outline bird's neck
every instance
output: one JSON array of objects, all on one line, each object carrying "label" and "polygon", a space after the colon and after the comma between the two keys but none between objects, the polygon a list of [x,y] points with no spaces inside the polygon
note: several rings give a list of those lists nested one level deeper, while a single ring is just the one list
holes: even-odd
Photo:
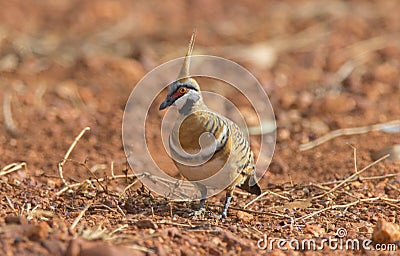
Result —
[{"label": "bird's neck", "polygon": [[180,115],[185,116],[187,116],[196,111],[207,109],[207,107],[203,100],[201,96],[200,97],[200,98],[196,100],[193,100],[189,98],[186,102],[179,110]]}]

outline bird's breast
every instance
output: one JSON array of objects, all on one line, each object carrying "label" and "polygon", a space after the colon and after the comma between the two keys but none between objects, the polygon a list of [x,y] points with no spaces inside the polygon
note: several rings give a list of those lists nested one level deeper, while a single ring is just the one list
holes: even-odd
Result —
[{"label": "bird's breast", "polygon": [[233,168],[228,168],[229,164],[230,142],[228,139],[223,148],[218,148],[219,144],[218,140],[212,132],[216,132],[218,130],[213,127],[218,124],[215,120],[215,125],[211,128],[210,121],[196,114],[192,114],[177,122],[170,136],[170,144],[171,154],[176,165],[183,176],[191,181],[196,181],[210,178],[225,168],[230,170]]}]

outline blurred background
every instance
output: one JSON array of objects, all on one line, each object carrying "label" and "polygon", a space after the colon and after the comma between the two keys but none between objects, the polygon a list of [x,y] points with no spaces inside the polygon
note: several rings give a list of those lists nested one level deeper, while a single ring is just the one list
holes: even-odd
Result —
[{"label": "blurred background", "polygon": [[[379,134],[335,140],[311,152],[297,153],[298,146],[335,129],[372,124],[397,119],[400,113],[400,97],[399,80],[400,52],[399,36],[400,28],[400,3],[396,1],[322,1],[312,0],[290,1],[256,1],[248,0],[239,2],[202,0],[184,1],[72,0],[50,0],[34,1],[15,0],[0,2],[0,100],[2,108],[0,121],[4,124],[0,131],[0,165],[18,161],[27,162],[29,168],[38,173],[54,174],[58,163],[74,138],[84,126],[91,126],[91,135],[84,138],[70,157],[79,162],[86,162],[90,165],[115,163],[121,169],[126,168],[121,140],[121,124],[124,107],[130,92],[141,77],[161,63],[183,55],[193,29],[197,28],[195,54],[209,54],[231,59],[246,67],[257,77],[270,97],[276,116],[278,128],[278,143],[269,174],[269,182],[284,182],[294,179],[299,181],[322,180],[321,173],[329,178],[345,170],[342,166],[352,166],[352,149],[345,143],[352,143],[361,149],[361,159],[370,161],[370,152],[399,138],[392,135]],[[77,166],[69,174],[77,178],[88,175]],[[320,164],[315,167],[316,159]]]},{"label": "blurred background", "polygon": [[[124,244],[137,250],[133,255],[192,255],[196,254],[227,255],[243,254],[256,255],[264,253],[255,247],[261,237],[292,239],[337,237],[337,229],[347,228],[347,238],[370,239],[382,225],[384,239],[390,234],[398,240],[400,231],[386,223],[399,223],[400,173],[400,153],[391,146],[400,143],[399,126],[391,129],[392,133],[378,131],[339,137],[303,151],[298,147],[337,129],[365,126],[400,119],[400,1],[384,0],[301,0],[231,1],[193,0],[189,1],[73,0],[0,0],[0,174],[0,255],[71,255],[80,249],[82,255],[113,255],[108,243]],[[207,215],[204,220],[193,220],[187,216],[198,204],[170,202],[161,197],[156,197],[135,181],[126,160],[122,143],[122,122],[125,106],[132,89],[145,74],[164,62],[183,56],[194,27],[198,30],[194,54],[214,55],[235,61],[249,70],[260,82],[271,100],[277,123],[277,142],[271,164],[259,184],[266,194],[257,199],[237,190],[234,195],[226,222]],[[157,154],[162,150],[158,125],[164,113],[154,110],[147,121],[148,143],[150,149]],[[65,178],[74,188],[65,187],[58,175],[58,165],[77,135],[88,125],[91,129],[77,143],[62,168]],[[253,110],[234,91],[230,97],[249,123],[257,124]],[[223,193],[207,200],[210,213],[217,213],[224,199]],[[388,151],[393,153],[389,159],[373,164],[359,177],[350,176]],[[88,246],[95,250],[90,254],[84,251],[85,245],[77,236],[106,242]],[[251,139],[253,151],[258,152],[259,142]],[[167,167],[172,165],[169,158],[161,157]],[[68,244],[77,250],[65,254]],[[344,251],[323,251],[336,256]],[[114,255],[128,255],[114,248]],[[276,249],[273,255],[282,255],[283,251]],[[118,179],[106,180],[113,175],[120,175]]]}]

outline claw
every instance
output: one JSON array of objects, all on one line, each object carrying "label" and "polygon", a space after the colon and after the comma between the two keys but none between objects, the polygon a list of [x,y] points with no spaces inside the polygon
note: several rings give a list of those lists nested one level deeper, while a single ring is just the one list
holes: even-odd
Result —
[{"label": "claw", "polygon": [[204,216],[206,212],[205,208],[201,208],[201,209],[195,211],[189,214],[189,217],[191,217]]}]

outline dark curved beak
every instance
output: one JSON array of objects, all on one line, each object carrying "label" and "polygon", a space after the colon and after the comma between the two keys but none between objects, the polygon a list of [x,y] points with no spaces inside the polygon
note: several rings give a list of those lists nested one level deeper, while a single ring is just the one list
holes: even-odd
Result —
[{"label": "dark curved beak", "polygon": [[162,110],[173,104],[174,101],[173,100],[171,97],[167,96],[167,97],[161,104],[159,108],[159,110]]}]

